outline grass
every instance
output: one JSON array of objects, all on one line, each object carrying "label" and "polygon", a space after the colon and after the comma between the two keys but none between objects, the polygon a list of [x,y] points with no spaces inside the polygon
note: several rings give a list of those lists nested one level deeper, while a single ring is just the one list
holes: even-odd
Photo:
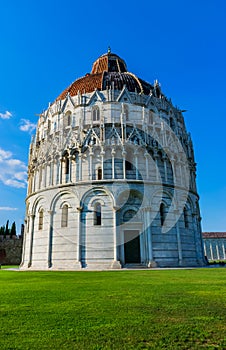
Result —
[{"label": "grass", "polygon": [[19,268],[19,265],[2,265],[1,264],[0,269],[6,269],[15,268]]},{"label": "grass", "polygon": [[0,271],[0,350],[73,349],[99,350],[108,349],[114,350],[153,349],[181,350],[186,349],[226,349],[225,333],[226,329],[226,268],[213,268],[209,269],[173,270],[154,270],[107,272],[34,272]]}]

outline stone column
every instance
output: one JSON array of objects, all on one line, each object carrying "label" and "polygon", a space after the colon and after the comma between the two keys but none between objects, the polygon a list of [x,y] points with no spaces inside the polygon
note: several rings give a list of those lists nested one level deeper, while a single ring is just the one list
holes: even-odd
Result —
[{"label": "stone column", "polygon": [[138,152],[136,151],[134,152],[135,160],[136,174],[136,179],[137,181],[139,177],[138,168]]},{"label": "stone column", "polygon": [[220,260],[219,250],[218,243],[216,243],[216,249],[217,255],[217,259]]},{"label": "stone column", "polygon": [[60,157],[59,160],[59,182],[57,183],[62,184],[62,175],[63,161],[63,157]]},{"label": "stone column", "polygon": [[146,210],[146,216],[147,224],[146,222],[147,228],[147,236],[148,254],[148,267],[152,268],[157,266],[156,262],[153,259],[153,252],[152,237],[151,220],[151,207],[147,207]]},{"label": "stone column", "polygon": [[75,161],[75,157],[74,153],[71,157],[71,180],[73,183],[76,182],[76,168],[75,164],[76,165]]},{"label": "stone column", "polygon": [[123,179],[126,179],[126,159],[125,159],[127,152],[123,149],[122,153],[123,161]]},{"label": "stone column", "polygon": [[52,179],[52,170],[51,163],[52,165],[51,161],[48,161],[47,164],[47,174],[46,187],[52,186],[51,185]]},{"label": "stone column", "polygon": [[40,165],[38,171],[38,189],[40,190],[42,187],[42,165]]},{"label": "stone column", "polygon": [[58,170],[58,159],[56,156],[53,161],[53,168],[54,166],[53,175],[53,184],[55,187],[58,183],[58,173],[59,175]]},{"label": "stone column", "polygon": [[173,174],[173,184],[176,185],[177,183],[177,177],[175,165],[175,160],[176,159],[172,158],[170,160],[172,168]]},{"label": "stone column", "polygon": [[82,155],[80,152],[78,156],[79,158],[79,181],[82,181]]},{"label": "stone column", "polygon": [[207,258],[206,244],[204,241],[204,254]]},{"label": "stone column", "polygon": [[53,230],[53,216],[54,212],[50,210],[49,212],[48,210],[49,216],[50,214],[49,221],[49,231],[48,248],[48,257],[47,264],[48,268],[51,268],[52,266],[52,246]]},{"label": "stone column", "polygon": [[34,224],[35,216],[33,213],[32,215],[30,215],[31,222],[29,226],[30,226],[30,242],[29,253],[28,264],[28,268],[31,267],[32,263],[32,259],[33,245],[34,228]]},{"label": "stone column", "polygon": [[76,255],[75,266],[81,268],[81,218],[83,207],[77,207],[77,250]]},{"label": "stone column", "polygon": [[147,151],[146,150],[144,154],[146,166],[146,180],[150,179],[149,178],[149,166],[148,157],[149,155]]},{"label": "stone column", "polygon": [[174,216],[176,224],[175,226],[176,228],[177,241],[178,249],[178,257],[179,265],[181,266],[183,262],[182,250],[181,241],[179,225],[179,220],[176,221],[177,217],[179,217],[179,212],[178,210],[174,210]]},{"label": "stone column", "polygon": [[165,181],[167,184],[168,180],[167,167],[167,160],[165,156],[163,157],[164,167],[164,175]]},{"label": "stone column", "polygon": [[104,152],[103,147],[100,153],[101,157],[101,163],[102,175],[102,179],[104,179],[104,160],[105,150]]},{"label": "stone column", "polygon": [[223,255],[223,259],[226,260],[225,248],[224,241],[222,244]]},{"label": "stone column", "polygon": [[119,260],[118,259],[118,235],[117,218],[117,210],[120,208],[116,207],[113,207],[113,213],[114,231],[114,248],[113,246],[114,252],[114,259],[111,265],[111,268],[114,269],[119,269],[121,268],[121,264]]},{"label": "stone column", "polygon": [[182,185],[183,185],[183,178],[185,177],[182,177],[186,175],[185,174],[184,175],[182,171],[183,163],[179,161],[178,160],[179,174],[180,174],[179,179],[179,184]]},{"label": "stone column", "polygon": [[54,182],[54,160],[52,159],[50,163],[50,186],[53,186]]},{"label": "stone column", "polygon": [[156,168],[156,180],[157,182],[161,181],[161,176],[160,171],[158,165],[158,159],[159,157],[156,151],[155,151],[153,155],[153,158],[155,162]]},{"label": "stone column", "polygon": [[115,177],[115,151],[113,147],[111,154],[112,156],[112,179],[116,178]]},{"label": "stone column", "polygon": [[93,156],[94,154],[92,148],[90,148],[89,157],[89,179],[92,180],[93,166]]},{"label": "stone column", "polygon": [[71,154],[69,157],[69,169],[68,178],[68,182],[70,182],[71,184],[72,180],[72,161],[73,157]]},{"label": "stone column", "polygon": [[36,187],[37,175],[37,171],[35,167],[34,172],[33,180],[32,187],[32,193],[36,191]]},{"label": "stone column", "polygon": [[66,163],[65,164],[66,160],[65,157],[62,157],[61,160],[61,182],[59,183],[65,184],[66,182],[66,175],[65,171]]},{"label": "stone column", "polygon": [[149,252],[148,235],[148,223],[147,212],[147,208],[142,208],[143,224],[143,230],[142,237],[143,235],[144,256],[142,257],[146,264],[148,265],[149,259]]},{"label": "stone column", "polygon": [[44,173],[43,182],[43,187],[46,188],[47,180],[47,162],[45,162],[45,164],[43,166]]},{"label": "stone column", "polygon": [[212,243],[210,243],[210,254],[211,260],[215,260],[213,258],[213,254]]}]

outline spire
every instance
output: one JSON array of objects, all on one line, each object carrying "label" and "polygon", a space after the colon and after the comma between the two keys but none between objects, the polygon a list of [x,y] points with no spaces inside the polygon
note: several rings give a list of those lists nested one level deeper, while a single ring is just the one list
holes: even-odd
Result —
[{"label": "spire", "polygon": [[112,47],[108,46],[108,54],[112,53],[111,52],[111,48]]}]

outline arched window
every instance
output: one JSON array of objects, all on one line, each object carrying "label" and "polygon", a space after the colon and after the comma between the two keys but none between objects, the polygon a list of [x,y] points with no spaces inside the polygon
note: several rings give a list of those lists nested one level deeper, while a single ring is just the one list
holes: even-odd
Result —
[{"label": "arched window", "polygon": [[48,120],[48,134],[51,130],[51,122],[52,121]]},{"label": "arched window", "polygon": [[100,166],[97,170],[97,179],[100,180],[102,179],[102,169]]},{"label": "arched window", "polygon": [[68,113],[67,116],[67,125],[70,126],[71,124],[71,113]]},{"label": "arched window", "polygon": [[126,171],[128,170],[130,170],[128,171],[133,170],[133,164],[129,161],[127,160],[125,161]]},{"label": "arched window", "polygon": [[68,175],[69,173],[69,165],[70,167],[69,161],[69,157],[67,154],[65,157],[65,174]]},{"label": "arched window", "polygon": [[96,203],[94,209],[94,225],[101,225],[101,205],[100,203]]},{"label": "arched window", "polygon": [[153,124],[153,112],[151,109],[149,112],[149,121],[148,119],[149,124]]},{"label": "arched window", "polygon": [[61,227],[67,227],[68,225],[68,205],[66,204],[64,204],[62,208],[61,223]]},{"label": "arched window", "polygon": [[92,118],[93,122],[99,121],[100,119],[100,114],[99,107],[95,106],[92,111]]},{"label": "arched window", "polygon": [[44,211],[42,208],[39,212],[39,216],[38,229],[41,230],[43,229],[44,213]]},{"label": "arched window", "polygon": [[185,228],[188,228],[189,226],[188,214],[188,210],[187,207],[184,207],[183,212],[184,218],[184,222]]},{"label": "arched window", "polygon": [[166,216],[166,207],[164,203],[161,203],[160,208],[160,218],[161,226],[163,226]]},{"label": "arched window", "polygon": [[67,127],[71,125],[72,117],[71,116],[71,112],[69,111],[65,114],[64,118],[64,122],[63,120],[64,127]]}]

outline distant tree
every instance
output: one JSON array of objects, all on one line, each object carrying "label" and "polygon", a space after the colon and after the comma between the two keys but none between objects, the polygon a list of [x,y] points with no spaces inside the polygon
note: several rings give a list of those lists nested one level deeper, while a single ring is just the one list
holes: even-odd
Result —
[{"label": "distant tree", "polygon": [[5,226],[2,226],[3,236],[6,237],[6,230]]},{"label": "distant tree", "polygon": [[4,226],[1,226],[0,229],[0,235],[4,236],[5,231]]},{"label": "distant tree", "polygon": [[10,237],[16,236],[16,225],[14,221],[11,227],[10,233]]},{"label": "distant tree", "polygon": [[6,236],[10,234],[9,225],[9,221],[8,219],[6,225],[5,230],[5,234]]}]

